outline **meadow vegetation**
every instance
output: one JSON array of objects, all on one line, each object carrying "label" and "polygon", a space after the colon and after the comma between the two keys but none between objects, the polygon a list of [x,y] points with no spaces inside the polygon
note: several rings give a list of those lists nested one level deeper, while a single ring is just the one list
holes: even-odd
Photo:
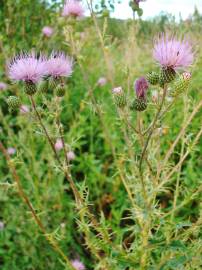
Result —
[{"label": "meadow vegetation", "polygon": [[[201,232],[202,216],[201,202],[202,158],[201,152],[202,116],[202,17],[197,10],[188,20],[176,22],[171,15],[164,13],[153,19],[145,21],[136,16],[134,20],[125,20],[111,19],[102,4],[98,13],[92,11],[90,3],[91,17],[76,18],[61,16],[62,5],[61,1],[54,1],[8,0],[0,0],[0,81],[6,85],[0,84],[0,270],[60,270],[64,269],[113,270],[170,270],[174,269],[199,270],[202,264],[201,258],[202,248]],[[188,87],[179,93],[170,95],[175,89],[177,80],[182,78],[181,71],[174,82],[148,86],[145,111],[139,111],[132,106],[135,98],[134,81],[152,71],[159,72],[159,67],[153,57],[154,38],[163,32],[180,37],[185,35],[192,45],[194,52],[194,62],[188,70],[191,74]],[[73,58],[73,73],[65,81],[65,96],[48,87],[46,92],[38,90],[34,95],[27,95],[24,90],[24,82],[14,83],[8,76],[8,64],[14,56],[23,51],[41,53],[50,55],[52,51],[61,51]],[[24,107],[10,109],[7,103],[9,96],[17,96]],[[54,32],[49,35],[42,32],[43,26],[50,26]],[[123,93],[116,99],[116,91],[111,90],[121,86]],[[121,105],[126,101],[128,106]]]}]

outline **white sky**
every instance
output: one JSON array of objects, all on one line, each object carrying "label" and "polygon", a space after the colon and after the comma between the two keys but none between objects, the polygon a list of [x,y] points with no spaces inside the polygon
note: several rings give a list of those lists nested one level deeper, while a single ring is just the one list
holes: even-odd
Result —
[{"label": "white sky", "polygon": [[[202,14],[202,0],[146,0],[146,2],[144,2],[140,3],[141,8],[143,8],[144,12],[143,18],[147,18],[152,17],[159,14],[162,11],[166,11],[174,15],[178,18],[179,18],[179,16],[180,12],[183,18],[187,18],[194,11],[194,7],[197,6],[197,7],[200,11]],[[112,17],[121,18],[121,19],[132,18],[132,11],[128,4],[130,0],[122,0],[121,3],[116,5],[116,8],[114,13],[112,13]]]}]

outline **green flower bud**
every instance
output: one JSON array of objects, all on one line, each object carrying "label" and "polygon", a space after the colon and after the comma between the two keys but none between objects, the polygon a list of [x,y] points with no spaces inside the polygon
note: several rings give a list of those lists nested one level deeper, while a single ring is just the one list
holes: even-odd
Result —
[{"label": "green flower bud", "polygon": [[145,99],[141,98],[136,98],[133,102],[130,107],[131,110],[139,111],[143,111],[146,110],[147,106],[147,103]]},{"label": "green flower bud", "polygon": [[56,96],[61,97],[63,97],[65,94],[65,88],[63,83],[61,83],[56,87],[55,91],[56,89]]},{"label": "green flower bud", "polygon": [[112,90],[112,91],[114,99],[114,101],[117,106],[117,107],[122,108],[126,106],[127,104],[127,102],[125,94],[122,88],[123,87],[117,87]]},{"label": "green flower bud", "polygon": [[11,111],[15,111],[19,109],[21,105],[21,101],[20,100],[17,96],[9,96],[7,99],[7,103],[9,108]]},{"label": "green flower bud", "polygon": [[169,67],[167,68],[162,68],[160,76],[160,79],[159,79],[163,84],[168,83],[169,83],[175,79],[176,73],[174,69]]},{"label": "green flower bud", "polygon": [[147,77],[148,82],[153,85],[155,85],[159,83],[159,74],[157,72],[153,72],[153,71],[149,73],[148,73],[146,77]]},{"label": "green flower bud", "polygon": [[189,86],[191,77],[191,73],[187,72],[185,72],[181,75],[180,75],[178,79],[174,82],[173,91],[171,92],[171,96],[175,97],[176,96],[177,96],[181,94],[187,90]]},{"label": "green flower bud", "polygon": [[31,81],[26,81],[25,84],[25,93],[28,95],[34,95],[36,93],[37,89],[36,84]]}]

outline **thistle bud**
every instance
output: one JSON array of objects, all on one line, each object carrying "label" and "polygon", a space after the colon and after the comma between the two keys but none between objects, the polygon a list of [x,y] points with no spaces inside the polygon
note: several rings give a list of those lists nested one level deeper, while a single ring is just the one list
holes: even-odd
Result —
[{"label": "thistle bud", "polygon": [[147,103],[145,99],[141,98],[136,98],[133,102],[130,107],[131,110],[139,111],[143,111],[146,110],[147,106]]},{"label": "thistle bud", "polygon": [[172,97],[179,95],[187,90],[189,86],[191,77],[191,73],[187,72],[184,72],[183,74],[179,76],[179,77],[175,82],[173,87],[173,91],[171,92],[171,96],[174,96]]},{"label": "thistle bud", "polygon": [[61,84],[57,85],[56,90],[55,88],[56,92],[56,96],[61,97],[63,97],[65,94],[65,88],[63,83],[59,83]]},{"label": "thistle bud", "polygon": [[160,76],[160,81],[162,84],[169,83],[175,79],[176,73],[174,69],[170,67],[166,67],[168,68],[162,68]]},{"label": "thistle bud", "polygon": [[19,109],[21,105],[21,101],[20,100],[17,96],[9,96],[7,99],[7,103],[9,108],[11,111],[15,111]]},{"label": "thistle bud", "polygon": [[155,85],[159,83],[159,74],[157,72],[153,72],[153,71],[147,74],[147,79],[150,84]]},{"label": "thistle bud", "polygon": [[116,105],[121,108],[125,107],[127,103],[125,94],[122,88],[123,87],[117,87],[112,90],[112,91],[114,99]]},{"label": "thistle bud", "polygon": [[27,95],[31,95],[30,96],[35,94],[37,90],[36,84],[31,81],[26,81],[25,84],[25,92]]},{"label": "thistle bud", "polygon": [[38,86],[38,90],[43,93],[47,93],[49,88],[49,83],[47,79],[40,81],[39,85]]}]

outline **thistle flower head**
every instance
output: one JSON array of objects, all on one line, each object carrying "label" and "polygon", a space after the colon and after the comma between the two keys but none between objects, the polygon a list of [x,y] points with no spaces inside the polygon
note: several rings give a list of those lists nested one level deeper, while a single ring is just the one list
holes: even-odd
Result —
[{"label": "thistle flower head", "polygon": [[97,82],[97,83],[99,86],[103,86],[107,83],[107,79],[104,77],[100,77]]},{"label": "thistle flower head", "polygon": [[10,79],[16,81],[22,81],[36,83],[44,76],[47,74],[46,60],[44,56],[40,55],[38,58],[35,53],[32,53],[28,54],[24,53],[17,56],[9,63],[8,68],[8,74]]},{"label": "thistle flower head", "polygon": [[48,37],[52,36],[53,32],[53,28],[52,28],[49,26],[44,26],[42,30],[43,35],[47,37]]},{"label": "thistle flower head", "polygon": [[85,270],[85,268],[84,264],[80,261],[76,259],[72,261],[72,263],[73,267],[77,270]]},{"label": "thistle flower head", "polygon": [[77,17],[79,18],[84,16],[84,9],[80,2],[77,0],[66,0],[64,7],[63,6],[62,16],[66,17],[69,16]]},{"label": "thistle flower head", "polygon": [[137,98],[145,98],[147,90],[148,90],[149,85],[147,80],[143,77],[140,78],[135,81],[134,87],[136,92]]},{"label": "thistle flower head", "polygon": [[74,152],[73,151],[69,151],[67,154],[67,157],[68,161],[71,161],[75,159],[75,157],[76,157]]},{"label": "thistle flower head", "polygon": [[186,80],[190,80],[191,78],[191,73],[189,72],[184,72],[182,75],[185,81]]},{"label": "thistle flower head", "polygon": [[114,89],[113,87],[112,93],[115,95],[119,95],[123,94],[123,90],[122,87],[115,87]]},{"label": "thistle flower head", "polygon": [[72,69],[73,63],[72,59],[71,59],[62,52],[53,52],[47,62],[47,67],[48,75],[49,75],[56,78],[61,77],[69,77],[72,73]]},{"label": "thistle flower head", "polygon": [[55,145],[55,147],[56,151],[60,151],[63,147],[63,143],[61,139],[57,139]]},{"label": "thistle flower head", "polygon": [[194,57],[193,48],[191,44],[184,38],[185,39],[177,39],[176,37],[162,34],[162,35],[155,40],[155,43],[153,52],[153,56],[156,61],[164,68],[172,68],[173,70],[177,70],[177,69],[189,67],[193,63]]},{"label": "thistle flower head", "polygon": [[21,114],[25,114],[29,113],[30,110],[28,106],[24,104],[23,103],[20,107],[20,112]]},{"label": "thistle flower head", "polygon": [[7,150],[8,155],[14,155],[16,153],[16,149],[12,147],[9,147]]},{"label": "thistle flower head", "polygon": [[0,82],[0,90],[5,90],[7,88],[7,84],[3,82]]}]

